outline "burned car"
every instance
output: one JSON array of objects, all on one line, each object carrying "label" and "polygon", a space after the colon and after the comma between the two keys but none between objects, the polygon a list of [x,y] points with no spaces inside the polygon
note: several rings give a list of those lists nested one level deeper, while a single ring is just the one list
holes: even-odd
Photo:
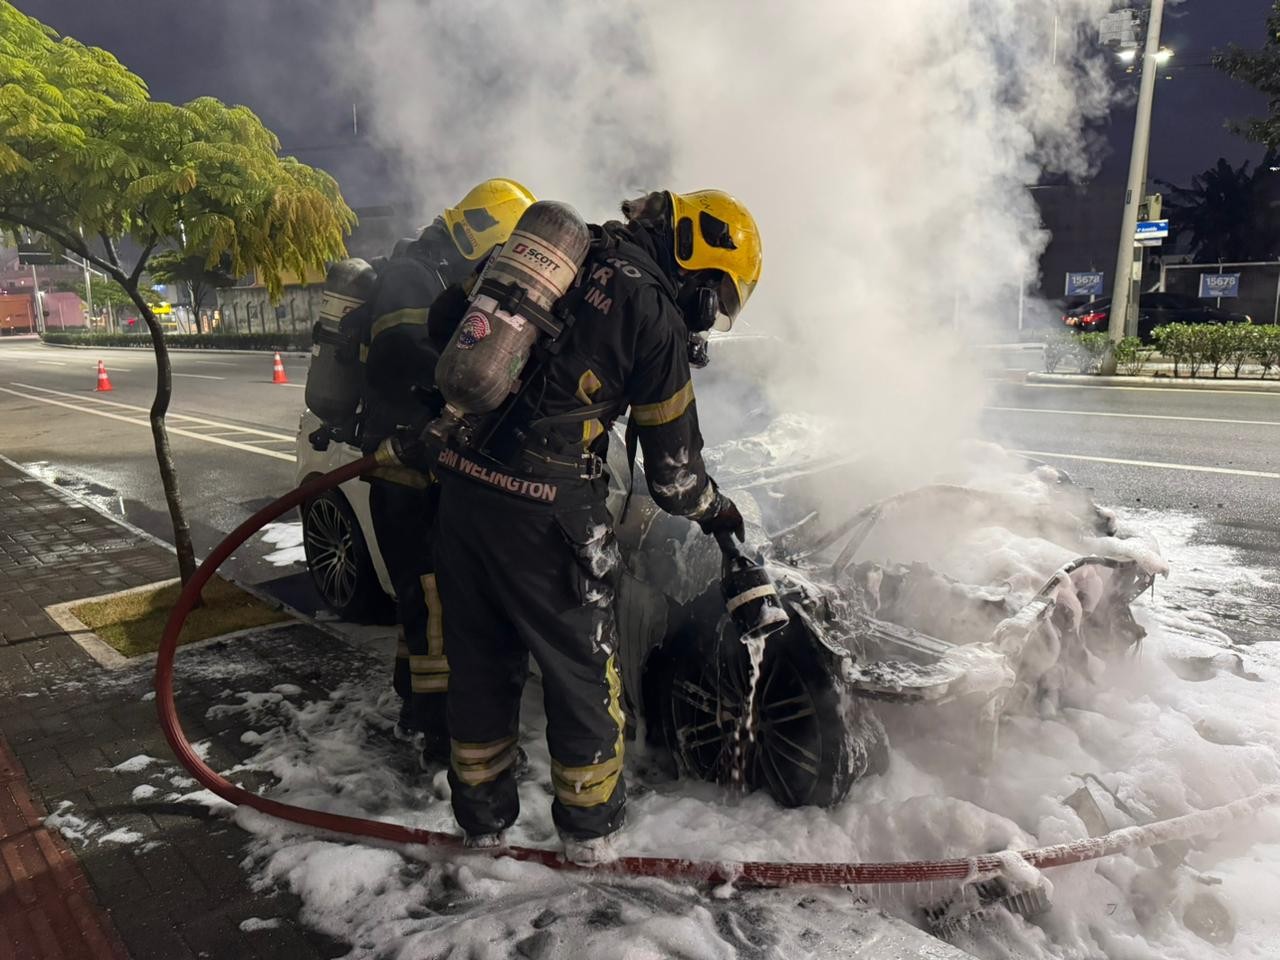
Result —
[{"label": "burned car", "polygon": [[[1002,714],[1030,710],[1055,697],[1066,681],[1090,676],[1090,663],[1132,650],[1143,636],[1129,605],[1162,568],[1146,543],[1118,538],[1114,517],[1098,509],[1059,470],[1023,461],[1011,481],[1021,490],[987,490],[957,483],[925,486],[831,518],[814,508],[787,529],[769,534],[756,504],[761,500],[798,498],[793,481],[816,470],[856,470],[856,465],[816,465],[810,470],[787,469],[782,477],[721,478],[750,517],[748,541],[774,580],[791,621],[768,639],[757,663],[726,614],[719,583],[722,558],[715,544],[686,521],[663,514],[638,490],[617,527],[625,567],[616,598],[624,679],[633,714],[643,717],[647,740],[668,749],[683,774],[769,793],[783,806],[835,804],[859,778],[883,771],[890,761],[889,743],[876,711],[881,704],[933,706],[956,703],[981,745],[993,750]],[[904,529],[922,525],[939,539],[999,522],[1001,530],[1042,541],[1052,566],[1042,574],[1022,569],[998,582],[968,583],[917,560],[885,558]],[[1070,556],[1063,543],[1101,548],[1097,555]]]}]

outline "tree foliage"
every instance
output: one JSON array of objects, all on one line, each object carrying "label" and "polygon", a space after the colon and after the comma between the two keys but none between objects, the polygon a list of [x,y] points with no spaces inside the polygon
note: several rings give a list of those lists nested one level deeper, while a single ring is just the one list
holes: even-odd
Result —
[{"label": "tree foliage", "polygon": [[1280,177],[1270,169],[1276,164],[1276,154],[1270,150],[1260,165],[1252,169],[1248,161],[1235,168],[1223,157],[1211,168],[1193,177],[1190,186],[1181,187],[1159,180],[1165,191],[1165,212],[1180,235],[1190,237],[1191,253],[1200,262],[1238,262],[1275,259],[1280,252],[1280,217],[1272,203],[1280,204]]},{"label": "tree foliage", "polygon": [[229,287],[235,283],[235,279],[228,271],[232,260],[225,253],[217,265],[210,267],[206,256],[177,250],[161,252],[152,257],[149,269],[152,277],[157,282],[185,288],[189,291],[192,309],[198,329],[201,323],[200,312],[213,290]]},{"label": "tree foliage", "polygon": [[[42,232],[72,250],[84,246],[79,234],[96,238],[134,237],[148,255],[160,243],[186,235],[185,249],[203,252],[211,268],[227,255],[233,274],[261,270],[273,295],[280,294],[282,272],[305,273],[345,254],[343,238],[355,221],[331,176],[278,153],[279,141],[246,106],[229,107],[209,97],[177,105],[150,100],[145,84],[108,53],[62,37],[0,0],[0,219]],[[110,252],[104,248],[93,256],[110,263]]]},{"label": "tree foliage", "polygon": [[[150,332],[157,363],[157,388],[149,416],[165,495],[173,524],[180,571],[185,582],[194,571],[194,554],[164,420],[171,396],[172,376],[162,331],[139,287],[153,250],[173,245],[202,253],[209,269],[226,260],[234,274],[259,271],[273,296],[280,296],[283,272],[303,274],[345,254],[344,238],[355,221],[331,176],[279,154],[279,141],[246,106],[227,106],[207,96],[179,105],[152,100],[144,83],[107,52],[58,35],[5,0],[0,0],[0,224],[12,232],[33,231],[95,263],[129,294]],[[142,251],[130,266],[123,263],[117,241],[131,236]]]},{"label": "tree foliage", "polygon": [[1226,52],[1215,53],[1212,59],[1214,65],[1234,78],[1251,86],[1269,98],[1269,116],[1229,122],[1231,128],[1252,141],[1263,144],[1272,149],[1280,148],[1280,0],[1274,0],[1272,11],[1267,20],[1267,35],[1262,49],[1251,50],[1232,44]]}]

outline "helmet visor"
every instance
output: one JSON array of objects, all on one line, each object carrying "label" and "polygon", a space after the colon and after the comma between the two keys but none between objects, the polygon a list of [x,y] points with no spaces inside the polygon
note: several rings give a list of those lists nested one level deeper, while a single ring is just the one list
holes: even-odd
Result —
[{"label": "helmet visor", "polygon": [[719,311],[713,328],[721,332],[729,331],[754,287],[753,283],[744,282],[740,285],[727,273],[722,273],[717,288]]}]

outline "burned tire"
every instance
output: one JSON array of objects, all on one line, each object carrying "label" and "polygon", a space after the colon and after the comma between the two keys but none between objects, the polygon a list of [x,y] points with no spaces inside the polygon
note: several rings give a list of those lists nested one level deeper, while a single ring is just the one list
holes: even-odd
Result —
[{"label": "burned tire", "polygon": [[791,626],[768,641],[755,692],[755,734],[750,737],[739,720],[750,683],[750,661],[745,647],[732,635],[726,636],[714,655],[704,655],[693,642],[677,643],[668,658],[659,699],[667,745],[682,770],[701,779],[768,791],[783,807],[830,806],[841,801],[856,780],[888,768],[888,745],[884,729],[865,701],[846,695],[801,621],[794,617]]},{"label": "burned tire", "polygon": [[344,496],[338,491],[330,490],[302,505],[303,542],[308,570],[323,603],[342,619],[356,621],[372,614],[385,599],[365,540],[354,512]]}]

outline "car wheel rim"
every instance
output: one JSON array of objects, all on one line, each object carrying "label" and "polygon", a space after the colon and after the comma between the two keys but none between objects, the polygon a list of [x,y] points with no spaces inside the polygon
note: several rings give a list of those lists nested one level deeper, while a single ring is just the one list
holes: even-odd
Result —
[{"label": "car wheel rim", "polygon": [[333,501],[322,499],[312,503],[308,511],[304,542],[305,551],[314,582],[326,603],[339,610],[350,604],[356,593],[358,570],[354,533],[348,519]]},{"label": "car wheel rim", "polygon": [[744,647],[731,639],[715,663],[703,663],[693,675],[677,676],[671,691],[671,716],[679,761],[692,775],[726,785],[739,785],[744,781],[750,788],[763,788],[785,806],[798,806],[808,802],[818,788],[822,772],[823,741],[817,703],[789,657],[773,656],[762,665],[762,674],[756,686],[753,736],[740,721],[750,684],[750,665]]}]

